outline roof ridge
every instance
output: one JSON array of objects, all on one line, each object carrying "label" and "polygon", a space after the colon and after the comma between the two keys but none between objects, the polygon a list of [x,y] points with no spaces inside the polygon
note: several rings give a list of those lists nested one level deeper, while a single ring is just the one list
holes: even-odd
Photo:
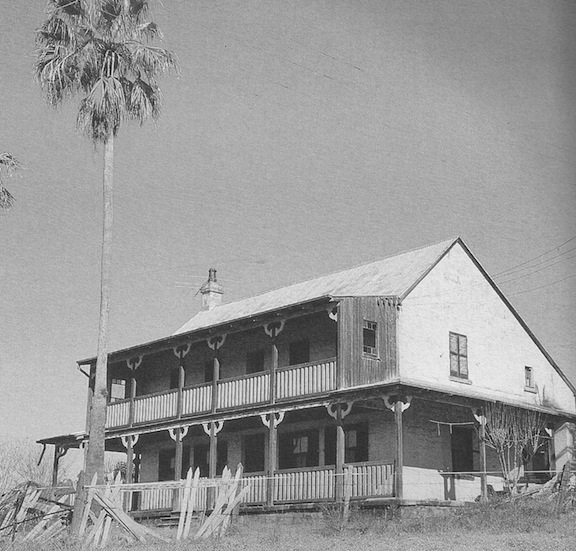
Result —
[{"label": "roof ridge", "polygon": [[396,253],[391,254],[377,260],[369,262],[359,263],[353,266],[330,272],[310,278],[271,289],[255,295],[248,296],[229,302],[224,303],[208,311],[200,310],[195,314],[183,325],[178,328],[175,334],[179,333],[193,320],[199,317],[203,317],[208,312],[212,312],[221,311],[226,308],[233,305],[238,305],[245,301],[253,300],[259,297],[264,297],[270,294],[278,293],[280,291],[298,286],[309,284],[324,279],[336,276],[360,268],[378,264],[391,259],[396,258],[422,250],[431,248],[445,243],[445,249],[451,247],[460,237],[456,236],[429,244]]}]

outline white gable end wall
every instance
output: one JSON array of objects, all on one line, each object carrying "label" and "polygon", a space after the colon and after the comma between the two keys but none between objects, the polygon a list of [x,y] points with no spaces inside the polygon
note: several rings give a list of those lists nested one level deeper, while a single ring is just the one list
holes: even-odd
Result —
[{"label": "white gable end wall", "polygon": [[[456,244],[403,301],[398,320],[399,373],[401,381],[440,390],[521,405],[533,405],[549,407],[563,412],[576,413],[575,399],[573,393],[480,271],[460,244]],[[469,380],[456,381],[450,378],[449,332],[467,335]],[[533,368],[536,392],[525,390],[525,370],[527,366]]]}]

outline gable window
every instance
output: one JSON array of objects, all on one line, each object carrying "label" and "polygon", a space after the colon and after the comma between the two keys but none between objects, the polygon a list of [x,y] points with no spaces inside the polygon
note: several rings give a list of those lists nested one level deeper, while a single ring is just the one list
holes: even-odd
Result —
[{"label": "gable window", "polygon": [[122,379],[111,379],[110,396],[110,401],[113,402],[120,400],[126,399],[126,381]]},{"label": "gable window", "polygon": [[364,320],[363,323],[363,350],[364,354],[375,356],[377,355],[377,323],[372,321]]},{"label": "gable window", "polygon": [[256,349],[258,350],[248,351],[246,358],[246,373],[249,374],[256,373],[264,371],[264,361],[265,357],[264,353],[264,349]]},{"label": "gable window", "polygon": [[468,366],[467,343],[467,336],[451,332],[449,334],[450,358],[450,375],[457,378],[468,379]]},{"label": "gable window", "polygon": [[532,367],[526,366],[525,367],[525,390],[527,390],[531,391],[535,390],[534,371]]},{"label": "gable window", "polygon": [[290,343],[289,348],[289,365],[294,365],[306,363],[310,361],[310,349],[308,340],[298,340]]}]

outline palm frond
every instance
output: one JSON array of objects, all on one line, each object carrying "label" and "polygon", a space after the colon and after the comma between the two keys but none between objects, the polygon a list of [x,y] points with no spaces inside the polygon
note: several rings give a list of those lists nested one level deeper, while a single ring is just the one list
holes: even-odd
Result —
[{"label": "palm frond", "polygon": [[3,186],[3,172],[10,176],[16,171],[23,168],[21,163],[14,157],[10,154],[3,151],[0,155],[0,209],[7,209],[13,206],[14,200],[13,195]]},{"label": "palm frond", "polygon": [[142,123],[148,118],[159,116],[161,95],[156,80],[160,74],[170,71],[178,72],[178,63],[174,53],[151,44],[162,37],[156,24],[148,20],[149,4],[148,0],[48,0],[48,18],[36,33],[37,59],[35,66],[36,77],[52,105],[57,106],[66,98],[79,92],[85,95],[80,103],[76,127],[97,142],[115,134],[125,119],[135,119]]}]

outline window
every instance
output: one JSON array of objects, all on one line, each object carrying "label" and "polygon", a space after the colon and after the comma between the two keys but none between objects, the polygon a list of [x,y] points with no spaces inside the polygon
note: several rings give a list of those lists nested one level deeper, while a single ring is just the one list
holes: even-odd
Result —
[{"label": "window", "polygon": [[213,360],[209,360],[205,362],[204,369],[204,383],[213,382],[214,374],[214,362]]},{"label": "window", "polygon": [[[368,425],[364,424],[345,427],[345,462],[348,463],[360,462],[369,460],[368,429]],[[326,428],[325,435],[325,465],[335,465],[336,461],[336,427],[331,426]]]},{"label": "window", "polygon": [[120,400],[126,399],[126,381],[122,379],[111,379],[110,397],[110,401],[113,402]]},{"label": "window", "polygon": [[256,349],[258,350],[248,351],[246,358],[246,374],[256,373],[264,371],[264,367],[265,359],[264,349]]},{"label": "window", "polygon": [[[202,442],[194,445],[194,470],[199,467],[200,471],[200,476],[205,477],[209,477],[210,451],[210,444]],[[226,440],[217,439],[217,455],[216,474],[219,475],[221,474],[228,461],[228,444]]]},{"label": "window", "polygon": [[279,469],[286,469],[318,466],[319,458],[319,435],[318,430],[295,433],[279,434]]},{"label": "window", "polygon": [[376,356],[377,354],[377,323],[375,322],[364,320],[363,325],[363,350],[364,354]]},{"label": "window", "polygon": [[[176,451],[174,447],[167,449],[163,449],[159,451],[158,472],[158,481],[166,481],[175,479],[175,455]],[[190,463],[190,446],[186,445],[183,445],[182,452],[182,476],[186,476],[187,471]]]},{"label": "window", "polygon": [[289,365],[295,365],[310,362],[309,344],[309,340],[301,340],[299,341],[291,342],[289,346]]},{"label": "window", "polygon": [[243,440],[243,463],[245,472],[261,472],[265,470],[265,441],[266,437],[264,433],[257,433],[259,434],[246,435]]},{"label": "window", "polygon": [[452,461],[452,470],[455,472],[474,472],[474,451],[473,447],[474,439],[474,434],[473,429],[466,427],[453,426],[452,429],[451,441]]},{"label": "window", "polygon": [[525,389],[528,390],[534,390],[535,386],[533,368],[531,367],[526,366],[525,369]]},{"label": "window", "polygon": [[179,386],[180,368],[178,367],[172,367],[170,371],[170,389],[177,389]]},{"label": "window", "polygon": [[468,367],[467,344],[467,336],[451,332],[449,333],[450,359],[450,374],[452,377],[456,377],[464,379],[468,379]]}]

